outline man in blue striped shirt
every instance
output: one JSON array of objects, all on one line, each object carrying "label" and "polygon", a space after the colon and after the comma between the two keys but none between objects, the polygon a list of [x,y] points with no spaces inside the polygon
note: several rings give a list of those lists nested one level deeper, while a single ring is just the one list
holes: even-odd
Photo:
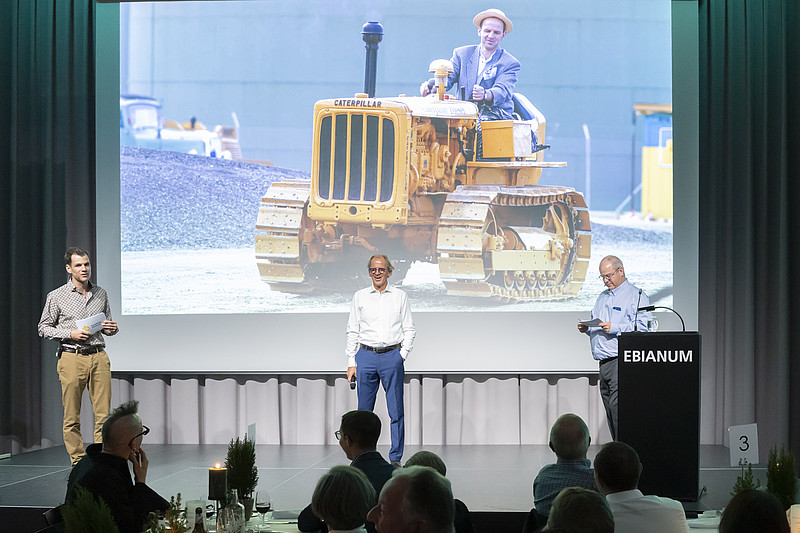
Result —
[{"label": "man in blue striped shirt", "polygon": [[601,321],[594,327],[579,322],[577,327],[580,332],[588,334],[593,358],[599,362],[599,386],[606,412],[612,438],[617,439],[617,410],[618,388],[617,376],[618,336],[622,332],[647,330],[647,321],[650,317],[650,313],[646,312],[637,313],[637,308],[650,305],[646,294],[627,281],[622,261],[617,256],[607,256],[601,262],[599,267],[600,277],[607,289],[598,296],[590,317]]}]

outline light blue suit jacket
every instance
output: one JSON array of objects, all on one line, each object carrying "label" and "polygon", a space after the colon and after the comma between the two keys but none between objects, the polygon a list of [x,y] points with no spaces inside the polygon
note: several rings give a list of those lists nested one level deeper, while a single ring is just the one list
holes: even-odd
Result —
[{"label": "light blue suit jacket", "polygon": [[[480,45],[469,45],[454,49],[452,60],[454,71],[449,75],[447,87],[448,91],[453,85],[457,86],[456,97],[460,99],[464,88],[465,99],[470,100],[474,84],[479,84],[492,94],[492,106],[479,105],[482,114],[487,118],[495,120],[512,118],[513,108],[513,93],[520,66],[519,60],[501,48],[497,50],[487,65],[482,77],[478,81],[478,73],[480,49]],[[431,88],[435,82],[432,78],[428,83]]]}]

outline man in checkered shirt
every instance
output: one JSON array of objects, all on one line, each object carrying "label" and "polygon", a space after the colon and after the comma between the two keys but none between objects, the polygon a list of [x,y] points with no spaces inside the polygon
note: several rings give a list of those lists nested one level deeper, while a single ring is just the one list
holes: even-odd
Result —
[{"label": "man in checkered shirt", "polygon": [[587,455],[590,439],[588,428],[583,420],[575,414],[570,413],[562,415],[558,418],[551,429],[549,446],[557,456],[556,464],[547,465],[541,469],[534,482],[533,489],[535,510],[543,517],[548,516],[553,501],[562,489],[572,486],[577,486],[587,489],[596,491],[594,473]]},{"label": "man in checkered shirt", "polygon": [[[48,295],[38,327],[39,336],[59,342],[57,370],[62,389],[62,401],[64,409],[63,434],[65,445],[74,466],[84,454],[84,446],[80,425],[80,415],[83,392],[88,388],[95,418],[94,442],[102,442],[101,430],[103,421],[109,413],[111,400],[111,379],[110,362],[105,349],[105,342],[102,334],[115,335],[118,331],[117,324],[112,319],[106,291],[90,282],[91,266],[87,251],[72,246],[65,251],[64,261],[69,278],[66,284],[52,291]],[[105,315],[100,331],[93,333],[77,328],[76,321],[92,317],[101,313]]]}]

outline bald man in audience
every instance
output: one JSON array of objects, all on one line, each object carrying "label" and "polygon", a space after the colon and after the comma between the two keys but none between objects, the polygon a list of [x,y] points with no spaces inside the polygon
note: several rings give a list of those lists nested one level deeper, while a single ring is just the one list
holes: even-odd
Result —
[{"label": "bald man in audience", "polygon": [[[121,533],[138,533],[142,531],[144,522],[149,513],[155,511],[165,511],[170,503],[146,485],[146,478],[149,462],[146,454],[141,447],[143,438],[150,430],[143,425],[138,413],[138,401],[130,401],[119,405],[103,422],[101,433],[103,442],[90,445],[86,450],[86,454],[70,472],[65,503],[70,503],[74,499],[76,486],[84,487],[94,496],[103,500],[108,506]],[[132,480],[127,462],[132,464],[134,479]]]},{"label": "bald man in audience", "polygon": [[566,487],[577,486],[591,490],[597,491],[594,479],[594,473],[590,461],[587,457],[587,452],[591,441],[588,428],[584,421],[577,415],[569,413],[559,417],[551,428],[549,446],[557,458],[557,463],[544,466],[535,478],[533,485],[534,506],[537,512],[544,517],[548,516],[553,501],[560,491]]},{"label": "bald man in audience", "polygon": [[[440,456],[433,452],[423,450],[416,453],[406,462],[405,467],[416,466],[427,466],[432,468],[442,475],[446,477],[446,465]],[[473,533],[474,529],[469,516],[469,510],[466,505],[460,499],[454,499],[455,509],[454,523],[455,529],[455,533]]]},{"label": "bald man in audience", "polygon": [[367,519],[374,523],[378,533],[454,533],[454,502],[450,482],[443,476],[430,467],[424,466],[410,466],[396,471],[388,482],[383,487],[376,506],[368,513]]},{"label": "bald man in audience", "polygon": [[688,525],[683,507],[680,502],[667,498],[651,495],[644,496],[637,488],[642,468],[638,455],[632,447],[622,442],[616,441],[604,445],[598,453],[594,460],[596,486],[605,495],[614,517],[616,533],[688,533]]}]

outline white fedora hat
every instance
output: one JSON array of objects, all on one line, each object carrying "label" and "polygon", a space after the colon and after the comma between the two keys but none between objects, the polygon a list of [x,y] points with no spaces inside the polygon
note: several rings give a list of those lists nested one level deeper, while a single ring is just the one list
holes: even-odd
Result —
[{"label": "white fedora hat", "polygon": [[479,29],[484,19],[489,18],[497,18],[504,22],[505,33],[511,32],[513,28],[513,25],[510,19],[499,9],[492,8],[481,12],[474,17],[473,22]]}]

